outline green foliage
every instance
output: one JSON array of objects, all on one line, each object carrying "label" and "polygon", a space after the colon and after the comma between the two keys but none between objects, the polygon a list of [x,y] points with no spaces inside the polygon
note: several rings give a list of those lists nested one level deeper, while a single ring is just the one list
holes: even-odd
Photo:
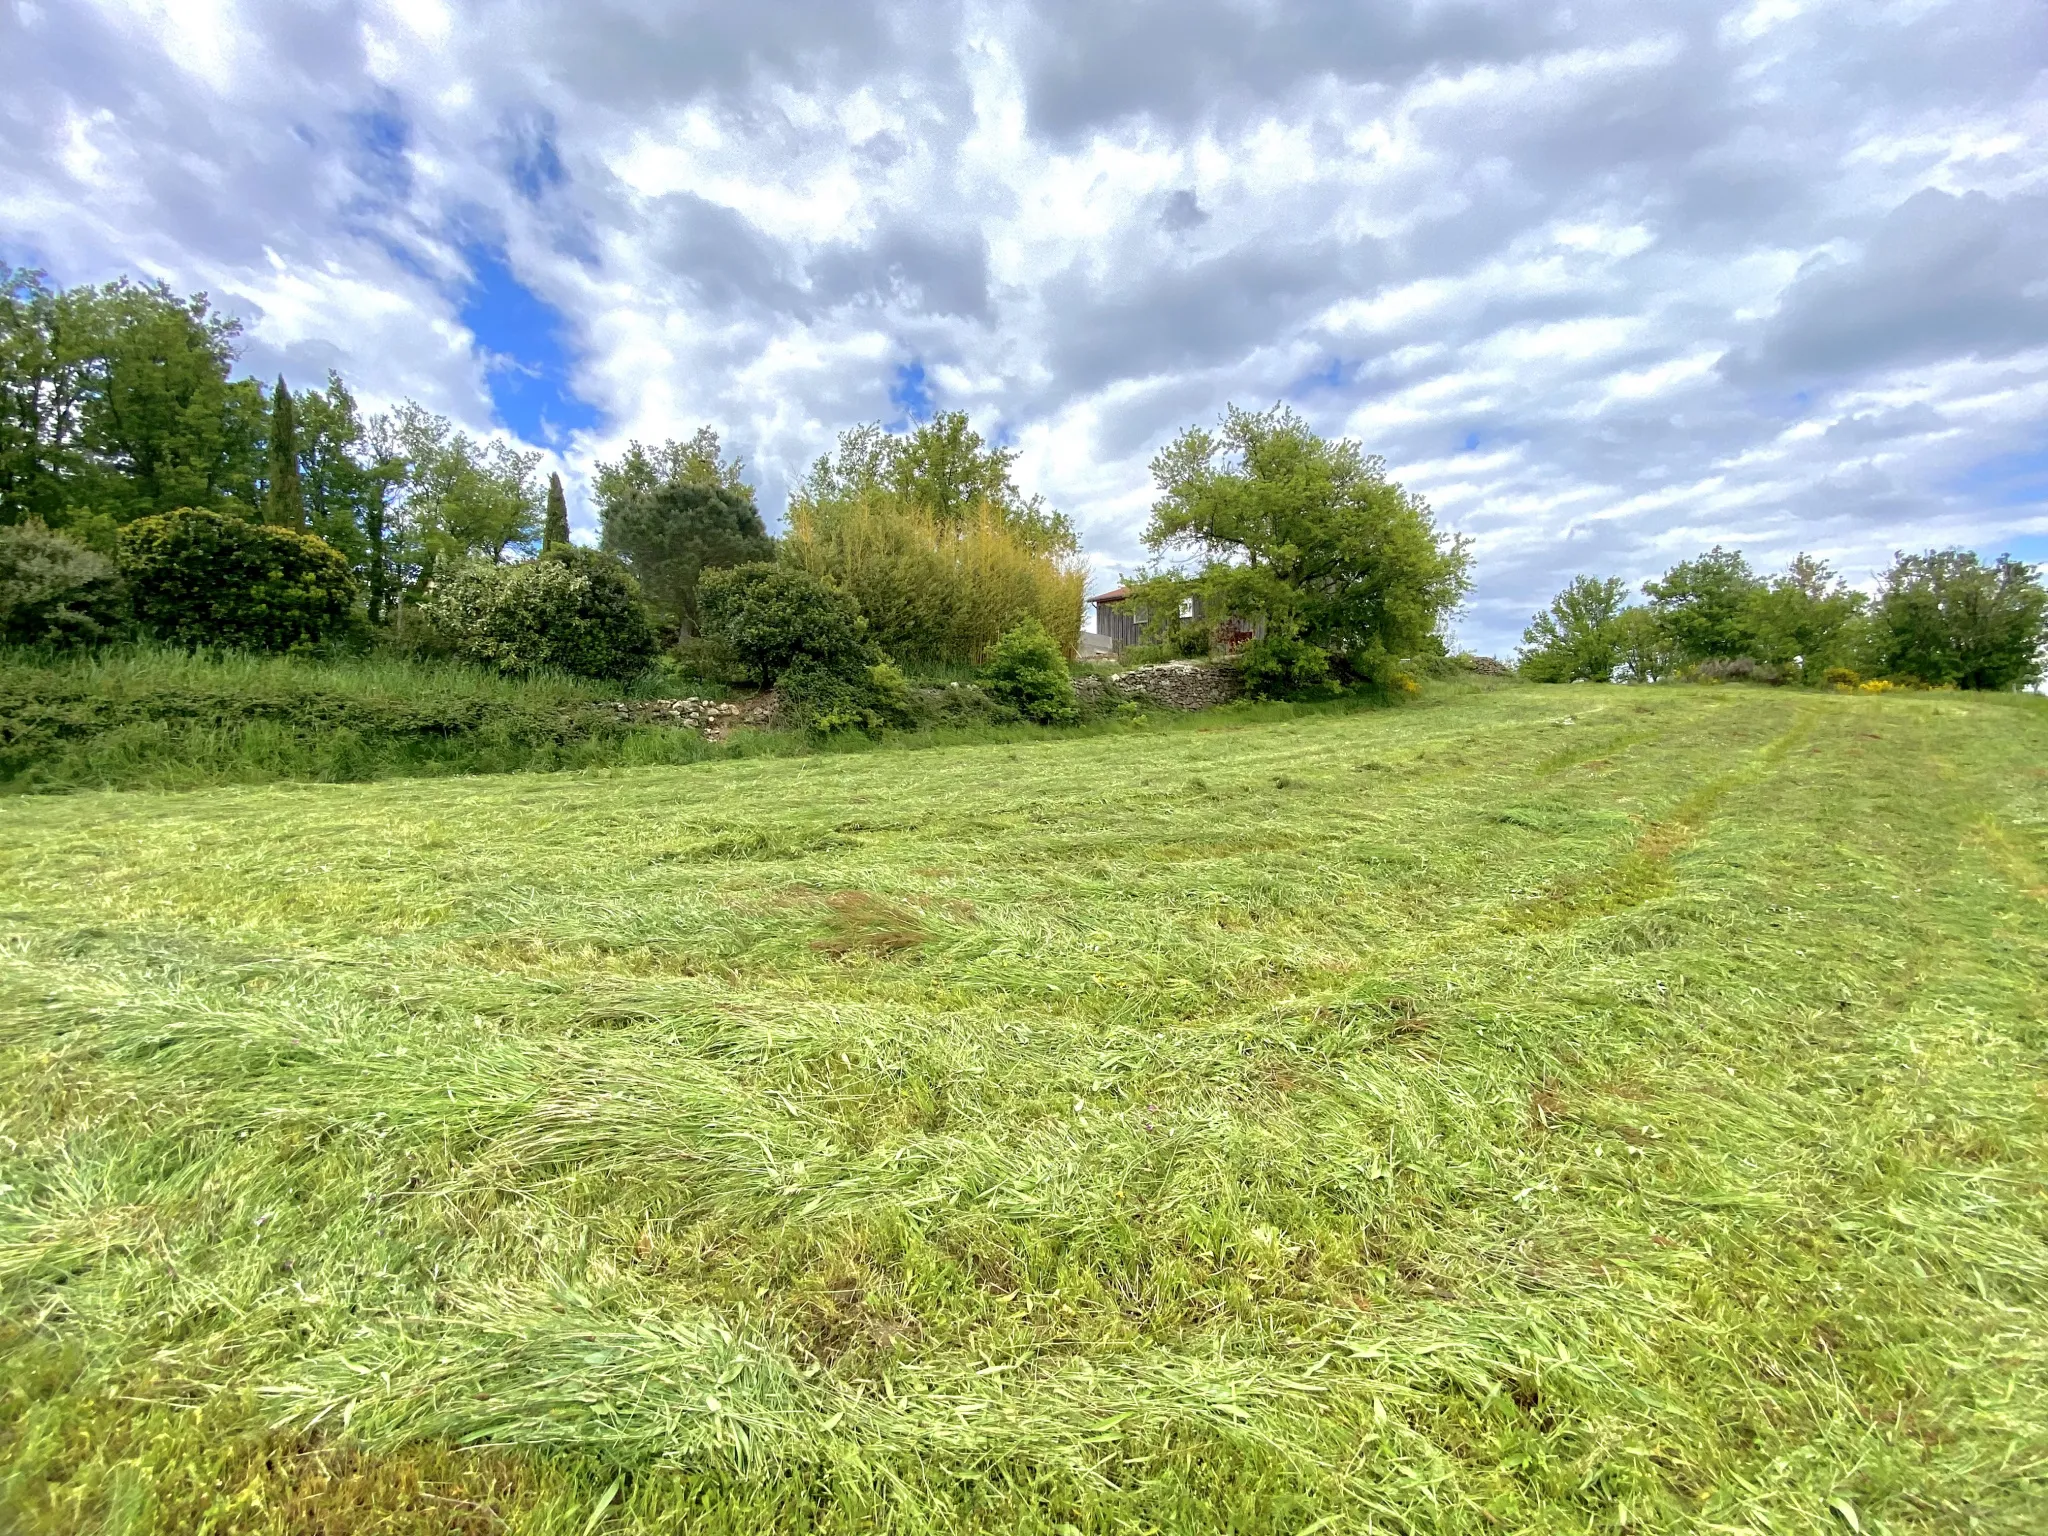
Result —
[{"label": "green foliage", "polygon": [[533,560],[505,566],[468,562],[439,579],[427,595],[426,618],[463,660],[517,676],[553,670],[589,677],[628,681],[644,671],[658,646],[655,631],[633,578],[613,556],[566,544],[551,548]]},{"label": "green foliage", "polygon": [[121,530],[118,561],[132,597],[135,617],[150,634],[174,644],[281,650],[318,644],[344,635],[353,617],[358,593],[346,562],[329,544],[309,534],[199,509],[183,509],[134,521]]},{"label": "green foliage", "polygon": [[558,473],[551,472],[548,481],[545,518],[542,540],[543,550],[569,546],[571,539],[565,493]]},{"label": "green foliage", "polygon": [[801,660],[833,675],[848,676],[871,660],[859,609],[843,591],[802,570],[764,562],[706,571],[700,581],[700,603],[709,633],[729,645],[741,665],[764,687],[775,682],[784,671]]},{"label": "green foliage", "polygon": [[0,790],[17,793],[89,788],[189,788],[212,784],[530,771],[696,760],[715,750],[692,732],[629,724],[595,701],[618,695],[618,686],[551,673],[523,679],[451,662],[420,663],[387,656],[339,659],[172,650],[141,644],[57,658],[19,652],[0,657]]},{"label": "green foliage", "polygon": [[1799,667],[1805,676],[1817,677],[1830,668],[1858,661],[1868,646],[1867,601],[1863,594],[1849,589],[1824,561],[1802,553],[1781,573],[1752,593],[1752,627],[1755,658],[1782,668]]},{"label": "green foliage", "polygon": [[127,627],[129,602],[113,561],[36,522],[0,527],[0,644],[56,647],[93,646],[115,638]]},{"label": "green foliage", "polygon": [[686,441],[669,440],[652,449],[635,439],[617,461],[598,461],[592,479],[592,491],[601,518],[607,517],[633,495],[652,491],[666,485],[695,484],[717,487],[752,496],[743,478],[744,463],[726,458],[717,432],[707,424]]},{"label": "green foliage", "polygon": [[1643,606],[1624,608],[1615,618],[1613,637],[1617,664],[1629,681],[1646,684],[1661,681],[1673,675],[1678,665],[1672,644],[1656,614]]},{"label": "green foliage", "polygon": [[906,663],[921,667],[979,664],[1003,632],[1027,617],[1036,620],[1069,654],[1077,647],[1084,576],[1071,527],[1064,518],[1021,492],[1010,477],[1014,450],[989,448],[960,413],[948,413],[900,435],[870,424],[841,434],[835,457],[821,458],[791,497],[781,557],[853,595],[868,622],[870,638]]},{"label": "green foliage", "polygon": [[480,443],[441,417],[409,401],[367,424],[367,445],[378,476],[390,486],[389,498],[380,504],[382,560],[396,584],[422,592],[440,568],[468,560],[502,561],[516,552],[533,549],[540,539],[545,493],[535,478],[542,454],[498,439]]},{"label": "green foliage", "polygon": [[1366,456],[1355,441],[1325,441],[1285,406],[1253,414],[1232,406],[1219,433],[1191,427],[1151,462],[1160,493],[1145,538],[1155,555],[1193,554],[1207,563],[1191,580],[1159,575],[1133,585],[1134,600],[1161,612],[1176,610],[1185,591],[1197,592],[1210,619],[1266,620],[1270,629],[1286,630],[1336,656],[1409,655],[1421,652],[1469,589],[1470,557],[1463,539],[1439,536],[1426,503],[1387,477],[1383,459]]},{"label": "green foliage", "polygon": [[1249,697],[1265,699],[1299,699],[1326,696],[1336,691],[1327,651],[1299,637],[1270,629],[1266,634],[1252,641],[1242,653],[1241,666],[1245,689]]},{"label": "green foliage", "polygon": [[1018,746],[702,764],[673,771],[359,785],[342,792],[93,797],[10,804],[0,858],[9,922],[0,1015],[1,1528],[13,1536],[342,1533],[556,1536],[1155,1533],[1827,1533],[2036,1532],[2048,1479],[2040,978],[2048,964],[2036,843],[2048,710],[2035,698],[1661,690],[1594,701],[1505,688],[1388,715],[1260,706],[1219,733],[1167,721]]},{"label": "green foliage", "polygon": [[1518,669],[1523,677],[1534,682],[1609,681],[1622,660],[1620,623],[1627,588],[1621,579],[1579,575],[1553,599],[1548,609],[1535,615],[1524,634]]},{"label": "green foliage", "polygon": [[821,456],[791,496],[793,518],[807,509],[885,500],[919,513],[941,527],[961,527],[991,511],[1001,525],[1024,549],[1042,556],[1066,557],[1078,552],[1078,541],[1069,519],[1018,489],[1011,474],[1017,450],[991,446],[972,428],[966,412],[943,412],[902,434],[888,432],[879,424],[868,424],[842,432],[833,455]]},{"label": "green foliage", "polygon": [[305,528],[306,510],[299,461],[299,447],[293,399],[284,378],[279,376],[271,396],[268,444],[268,481],[263,500],[264,520],[278,526],[296,529]]},{"label": "green foliage", "polygon": [[1079,720],[1079,705],[1066,660],[1059,646],[1036,620],[1027,620],[1001,635],[983,671],[983,687],[990,697],[1037,724],[1070,725]]},{"label": "green foliage", "polygon": [[184,506],[256,508],[266,411],[257,385],[228,379],[239,329],[237,322],[216,314],[204,294],[179,299],[164,283],[113,282],[96,288],[53,289],[42,273],[16,270],[0,286],[0,523],[39,519],[57,528],[97,513],[119,522]]},{"label": "green foliage", "polygon": [[2041,680],[2044,644],[2048,644],[2048,594],[2035,567],[2003,557],[1988,566],[1972,551],[1952,549],[1915,555],[1900,553],[1886,574],[1877,607],[1882,634],[1878,642],[1885,672],[1931,684],[2000,691],[2022,687]]},{"label": "green foliage", "polygon": [[1672,567],[1662,578],[1644,583],[1644,591],[1679,663],[1753,655],[1758,648],[1758,600],[1765,588],[1741,554],[1716,547],[1708,553]]},{"label": "green foliage", "polygon": [[914,723],[917,709],[906,680],[892,664],[879,662],[863,667],[830,667],[807,657],[799,657],[776,677],[775,686],[782,721],[818,739],[850,732],[876,734],[887,728],[900,728]]},{"label": "green foliage", "polygon": [[680,640],[702,633],[704,622],[697,593],[704,571],[770,560],[775,548],[756,508],[751,488],[700,477],[670,481],[631,491],[606,502],[602,515],[603,547],[627,561],[661,615],[666,628]]}]

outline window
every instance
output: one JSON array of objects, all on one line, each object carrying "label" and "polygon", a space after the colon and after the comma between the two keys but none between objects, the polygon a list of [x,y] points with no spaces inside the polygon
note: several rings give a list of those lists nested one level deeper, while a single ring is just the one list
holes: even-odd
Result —
[{"label": "window", "polygon": [[1197,600],[1192,596],[1184,597],[1181,603],[1179,617],[1184,620],[1189,620],[1196,617],[1196,608]]}]

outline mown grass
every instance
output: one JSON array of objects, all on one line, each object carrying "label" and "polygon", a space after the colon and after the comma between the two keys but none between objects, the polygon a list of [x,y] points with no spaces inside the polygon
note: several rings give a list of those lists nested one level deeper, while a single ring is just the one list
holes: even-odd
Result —
[{"label": "mown grass", "polygon": [[907,753],[767,759],[580,775],[16,800],[0,808],[0,903],[10,927],[0,991],[0,1530],[65,1531],[2038,1531],[2048,1500],[2047,714],[2037,700],[1655,688],[1438,693],[1431,707]]}]

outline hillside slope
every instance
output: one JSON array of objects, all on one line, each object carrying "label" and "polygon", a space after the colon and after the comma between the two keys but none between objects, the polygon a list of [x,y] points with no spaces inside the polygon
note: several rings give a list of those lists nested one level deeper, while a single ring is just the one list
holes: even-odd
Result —
[{"label": "hillside slope", "polygon": [[1572,687],[1455,695],[1423,708],[1164,734],[574,775],[12,800],[0,815],[0,1522],[9,1531],[737,1531],[2024,1530],[2048,1495],[2048,713],[2039,700]]}]

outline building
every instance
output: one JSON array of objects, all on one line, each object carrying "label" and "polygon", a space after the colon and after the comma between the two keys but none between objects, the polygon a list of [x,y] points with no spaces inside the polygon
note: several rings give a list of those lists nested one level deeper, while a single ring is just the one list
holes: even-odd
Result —
[{"label": "building", "polygon": [[[1143,631],[1150,618],[1145,612],[1123,606],[1129,598],[1129,588],[1121,586],[1089,600],[1095,610],[1095,633],[1106,640],[1118,652],[1143,642]],[[1263,632],[1263,622],[1248,627],[1240,621],[1234,621],[1219,630],[1215,638],[1222,650],[1232,653]],[[1184,621],[1198,622],[1203,619],[1203,604],[1197,596],[1183,598],[1179,617]]]}]

